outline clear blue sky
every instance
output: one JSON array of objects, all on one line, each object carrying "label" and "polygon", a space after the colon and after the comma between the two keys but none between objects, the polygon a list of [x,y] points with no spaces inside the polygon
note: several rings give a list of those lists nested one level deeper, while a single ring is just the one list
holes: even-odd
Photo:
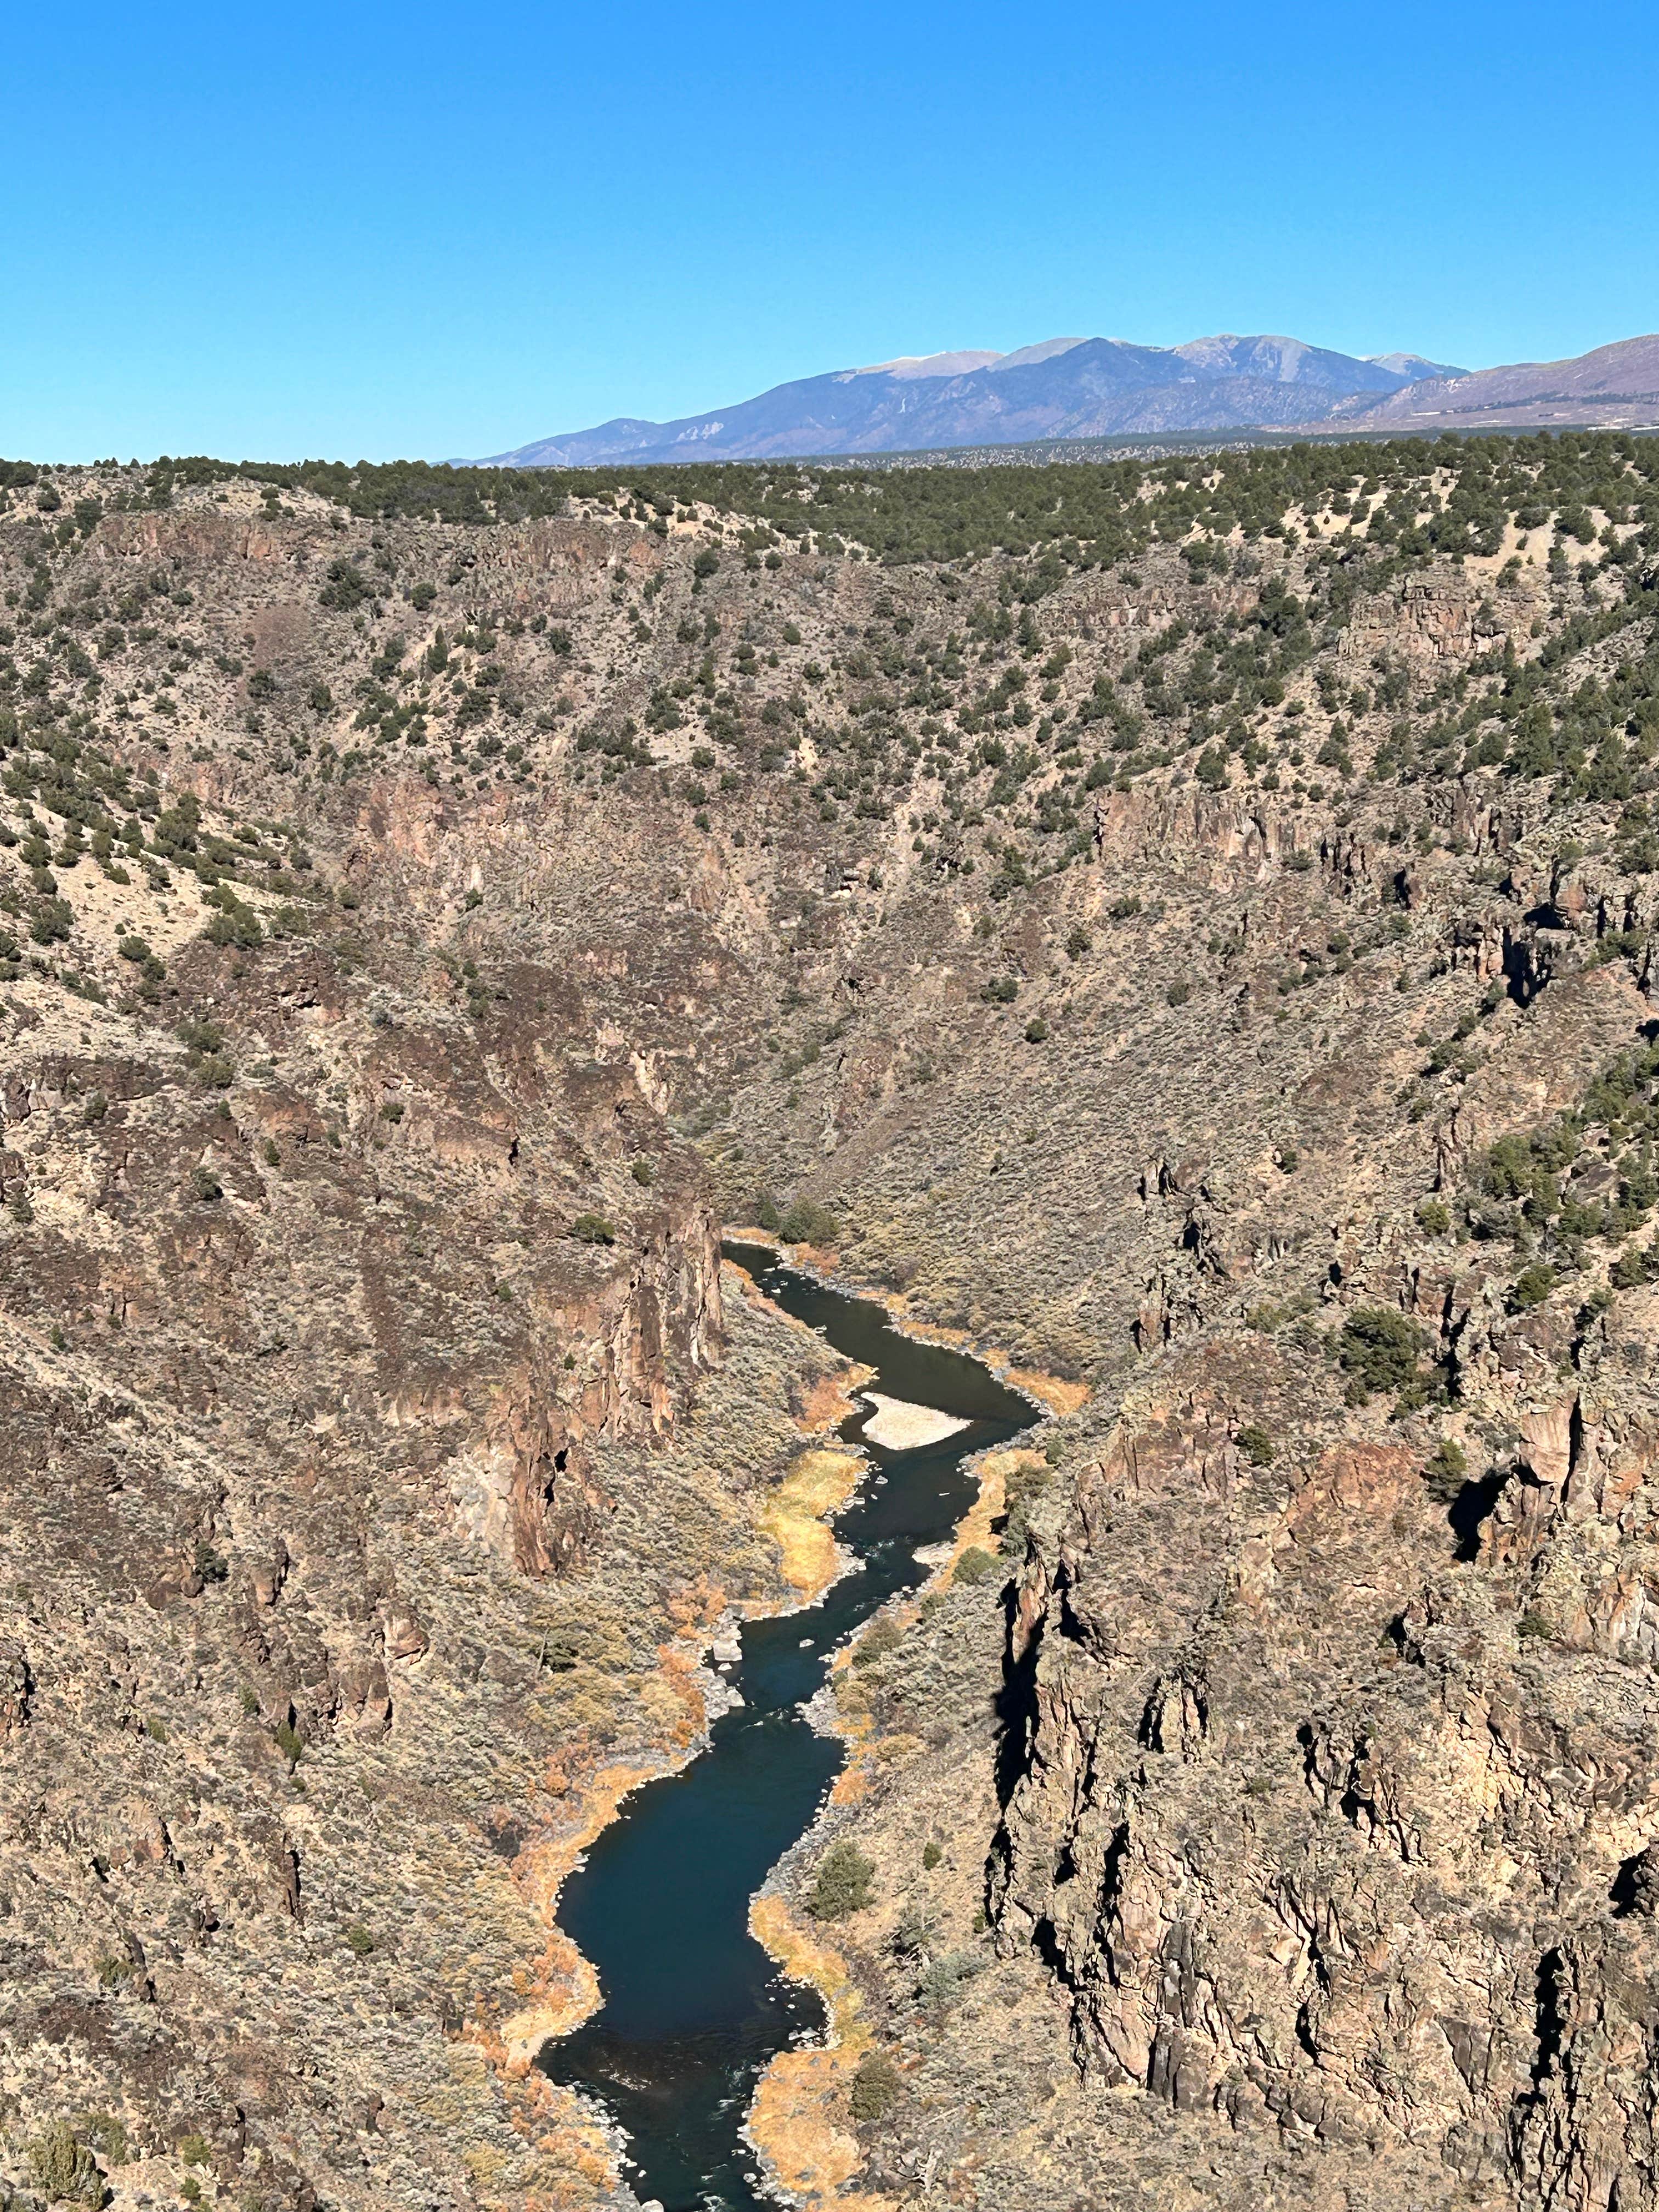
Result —
[{"label": "clear blue sky", "polygon": [[1651,0],[1417,0],[1105,4],[708,0],[598,9],[516,4],[128,5],[67,3],[9,14],[6,155],[0,167],[0,454],[65,459],[198,452],[267,458],[476,455],[623,413],[660,417],[731,402],[786,378],[902,354],[1095,333],[1169,344],[1217,330],[1286,332],[1358,353],[1405,348],[1471,365],[1566,355],[1659,325],[1659,27]]}]

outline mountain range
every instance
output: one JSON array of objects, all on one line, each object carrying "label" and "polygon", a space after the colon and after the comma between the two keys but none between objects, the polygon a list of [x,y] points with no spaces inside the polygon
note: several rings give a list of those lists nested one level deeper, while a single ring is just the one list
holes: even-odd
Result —
[{"label": "mountain range", "polygon": [[1095,337],[1054,338],[1006,354],[966,349],[839,370],[780,385],[737,404],[663,422],[623,417],[486,457],[480,465],[544,467],[871,453],[1122,436],[1349,428],[1403,433],[1574,423],[1614,427],[1659,418],[1659,337],[1633,337],[1565,362],[1521,364],[1473,372],[1403,351],[1360,358],[1283,337],[1218,335],[1166,349]]}]

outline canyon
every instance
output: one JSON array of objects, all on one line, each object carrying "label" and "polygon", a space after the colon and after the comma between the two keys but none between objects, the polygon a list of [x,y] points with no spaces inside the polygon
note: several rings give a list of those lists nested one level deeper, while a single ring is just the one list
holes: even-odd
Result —
[{"label": "canyon", "polygon": [[[859,1459],[835,1437],[870,1377],[766,1296],[721,1238],[763,1235],[912,1334],[974,1353],[1039,1409],[1015,1446],[974,1455],[979,1499],[936,1559],[838,1647],[818,1713],[845,1758],[815,1825],[750,1909],[769,1950],[821,1990],[830,2039],[768,2073],[750,2127],[772,2184],[803,2206],[1554,2207],[1654,2206],[1656,1520],[1653,1009],[1659,483],[1643,441],[1612,434],[823,482],[802,471],[345,471],[0,466],[0,2170],[12,2204],[615,2208],[636,2201],[605,2112],[535,2063],[603,1994],[558,1917],[559,1889],[638,1789],[694,1759],[720,1705],[711,1655],[821,1585]],[[849,1850],[869,1872],[849,1901],[821,1879]]]}]

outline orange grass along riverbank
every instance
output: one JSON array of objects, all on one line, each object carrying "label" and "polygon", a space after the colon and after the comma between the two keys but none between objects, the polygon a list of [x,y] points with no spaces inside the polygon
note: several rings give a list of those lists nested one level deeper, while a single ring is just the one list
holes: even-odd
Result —
[{"label": "orange grass along riverbank", "polygon": [[[466,2038],[503,2081],[514,2126],[535,2143],[548,2162],[547,2212],[576,2212],[614,2191],[620,2178],[616,2144],[577,2094],[533,2069],[535,2057],[545,2041],[577,2027],[600,2003],[598,1977],[590,1961],[557,1924],[555,1917],[561,1886],[582,1854],[615,1816],[631,1790],[682,1764],[706,1723],[705,1699],[695,1677],[702,1642],[660,1645],[662,1675],[677,1693],[681,1716],[654,1759],[605,1765],[571,1787],[562,1771],[547,1777],[550,1792],[563,1791],[573,1808],[570,1823],[561,1834],[526,1844],[514,1864],[514,1879],[532,1904],[547,1933],[544,1949],[532,1966],[515,1978],[530,2002],[501,2021],[470,2027]],[[714,1619],[724,1608],[718,1589],[708,1593]]]},{"label": "orange grass along riverbank", "polygon": [[815,1930],[798,1919],[782,1897],[764,1894],[755,1900],[749,1915],[751,1933],[788,1975],[818,1990],[830,2018],[830,2040],[822,2048],[781,2051],[770,2062],[757,2086],[744,2131],[777,2185],[805,2207],[833,2203],[840,2212],[892,2212],[892,2200],[881,2195],[844,2189],[861,2166],[861,2149],[845,2118],[852,2078],[870,2038],[860,2019],[860,2000],[842,1956]]},{"label": "orange grass along riverbank", "polygon": [[805,1603],[821,1594],[836,1577],[842,1556],[828,1520],[849,1498],[865,1469],[866,1462],[852,1453],[821,1448],[803,1452],[768,1499],[758,1525],[780,1545],[782,1573]]}]

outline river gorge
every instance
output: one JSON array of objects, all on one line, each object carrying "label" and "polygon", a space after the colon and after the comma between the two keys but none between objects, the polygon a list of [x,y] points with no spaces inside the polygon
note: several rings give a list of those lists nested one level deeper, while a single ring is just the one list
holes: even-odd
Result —
[{"label": "river gorge", "polygon": [[[756,2082],[774,2053],[823,2033],[823,2008],[815,1992],[784,1978],[749,1930],[750,1902],[780,1860],[812,1825],[846,1757],[842,1744],[807,1714],[838,1646],[890,1598],[927,1580],[928,1548],[947,1540],[977,1495],[972,1461],[1030,1424],[1034,1409],[968,1355],[900,1334],[880,1308],[783,1265],[765,1248],[729,1244],[726,1255],[750,1269],[770,1300],[873,1373],[840,1434],[869,1461],[869,1474],[834,1522],[845,1570],[814,1604],[743,1626],[739,1656],[720,1667],[732,1701],[712,1723],[705,1751],[689,1765],[641,1789],[595,1843],[561,1896],[559,1922],[599,1971],[602,2008],[573,2034],[546,2045],[538,2063],[554,2080],[594,2097],[626,2135],[635,2189],[670,2212],[753,2212],[769,2199],[743,2125]],[[923,1407],[951,1419],[949,1435],[915,1416]],[[933,1431],[936,1440],[916,1445],[875,1440]]]}]

